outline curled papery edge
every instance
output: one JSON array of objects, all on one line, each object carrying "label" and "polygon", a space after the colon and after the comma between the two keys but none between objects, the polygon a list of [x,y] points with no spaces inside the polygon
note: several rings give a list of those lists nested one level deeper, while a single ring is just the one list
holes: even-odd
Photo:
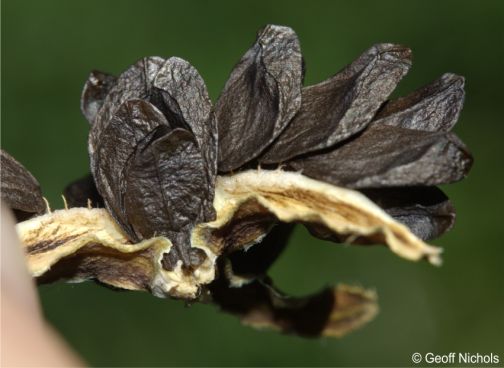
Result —
[{"label": "curled papery edge", "polygon": [[[280,170],[248,170],[235,175],[217,177],[216,194],[214,203],[217,213],[216,221],[197,226],[194,232],[198,238],[209,239],[209,247],[218,250],[226,245],[225,239],[218,238],[224,227],[232,227],[237,213],[246,213],[248,222],[255,212],[272,215],[281,222],[295,222],[319,224],[339,235],[349,243],[364,238],[367,242],[386,244],[395,253],[404,258],[417,261],[425,257],[431,263],[437,265],[441,263],[441,249],[427,244],[417,237],[405,226],[399,223],[365,196],[356,191],[335,186],[314,180],[295,172],[287,172]],[[253,239],[243,239],[241,244],[235,244],[242,240],[234,238],[234,248],[250,246],[258,242]],[[256,237],[267,233],[258,234],[264,226],[254,228]],[[232,229],[224,233],[232,233]]]},{"label": "curled papery edge", "polygon": [[[170,272],[161,267],[162,255],[170,250],[172,243],[165,237],[155,237],[136,244],[131,243],[106,210],[78,208],[56,211],[18,224],[17,229],[26,251],[29,270],[34,277],[46,276],[50,280],[59,276],[75,281],[81,281],[92,278],[116,287],[135,290],[147,290],[160,297],[172,296],[178,298],[191,299],[198,298],[201,286],[214,281],[216,258],[228,250],[228,236],[232,235],[234,251],[260,242],[271,228],[270,223],[275,220],[319,224],[339,235],[349,244],[361,238],[373,243],[385,243],[396,254],[410,260],[428,259],[432,264],[441,264],[440,249],[426,244],[363,195],[355,191],[337,187],[310,179],[298,173],[280,171],[262,171],[250,170],[231,176],[217,178],[216,193],[214,204],[217,214],[216,221],[199,224],[192,231],[191,246],[202,249],[206,255],[205,261],[190,272],[183,269],[181,261]],[[237,237],[233,229],[238,228],[243,234]]]},{"label": "curled papery edge", "polygon": [[130,290],[147,290],[160,297],[196,298],[198,294],[200,285],[208,284],[212,295],[212,302],[226,312],[237,316],[243,324],[260,329],[269,329],[307,337],[327,336],[332,337],[341,337],[371,321],[378,311],[376,292],[355,286],[340,285],[303,297],[290,297],[283,294],[272,286],[256,280],[239,288],[229,288],[225,277],[211,283],[215,277],[214,268],[216,256],[204,248],[205,252],[213,257],[192,275],[187,275],[178,268],[171,272],[167,272],[159,266],[162,254],[170,249],[172,243],[167,239],[159,236],[136,244],[130,244],[120,228],[104,209],[73,208],[69,210],[60,210],[19,224],[17,230],[24,243],[30,272],[42,281],[51,281],[65,275],[73,282],[80,282],[92,277],[110,286]]},{"label": "curled papery edge", "polygon": [[134,244],[129,241],[124,232],[105,209],[72,208],[67,210],[60,210],[17,224],[17,231],[25,250],[29,272],[43,282],[52,281],[62,278],[72,282],[80,282],[89,279],[95,279],[105,284],[122,289],[149,291],[160,298],[170,296],[178,298],[192,299],[196,297],[199,291],[199,285],[210,283],[215,277],[214,265],[216,256],[203,249],[208,257],[193,274],[184,273],[180,266],[169,272],[161,267],[162,255],[170,251],[172,244],[166,237],[156,237]]}]

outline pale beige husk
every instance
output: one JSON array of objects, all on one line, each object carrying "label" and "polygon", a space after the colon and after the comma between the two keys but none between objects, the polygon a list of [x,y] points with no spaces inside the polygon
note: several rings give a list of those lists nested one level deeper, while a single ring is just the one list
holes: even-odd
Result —
[{"label": "pale beige husk", "polygon": [[[202,249],[208,257],[202,264],[191,272],[183,269],[181,261],[171,272],[161,266],[162,255],[171,249],[171,241],[164,237],[158,237],[131,244],[124,233],[105,209],[79,208],[59,210],[17,224],[18,233],[25,247],[28,266],[33,276],[48,280],[62,277],[75,282],[93,278],[111,286],[132,290],[146,290],[161,298],[167,296],[186,299],[198,298],[201,287],[215,280],[217,258],[232,250],[245,249],[259,242],[267,233],[276,221],[310,224],[319,226],[349,242],[366,240],[385,244],[395,253],[404,258],[415,261],[424,258],[434,264],[440,264],[440,249],[425,243],[359,192],[323,183],[306,177],[299,173],[276,170],[251,170],[228,176],[217,177],[214,204],[217,216],[214,222],[198,224],[192,231],[191,246]],[[362,303],[363,312],[356,325],[360,325],[376,314],[377,309],[374,296],[361,289],[362,294],[367,296],[366,303]],[[242,316],[244,322],[254,324],[252,316]],[[336,327],[330,335],[342,335]],[[273,324],[262,321],[265,325]]]}]

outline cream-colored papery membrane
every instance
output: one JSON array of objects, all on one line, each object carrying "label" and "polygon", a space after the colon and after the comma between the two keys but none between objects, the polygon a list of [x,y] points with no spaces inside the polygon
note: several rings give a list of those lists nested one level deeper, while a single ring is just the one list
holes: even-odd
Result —
[{"label": "cream-colored papery membrane", "polygon": [[[91,263],[88,270],[80,273],[73,281],[95,277],[114,286],[129,289],[146,289],[158,296],[171,296],[190,299],[196,297],[200,286],[214,280],[216,259],[223,250],[218,238],[218,230],[231,223],[236,212],[254,202],[283,222],[299,222],[317,224],[346,239],[366,238],[374,239],[378,236],[396,254],[410,260],[428,259],[432,264],[440,264],[441,249],[428,245],[418,238],[405,226],[399,223],[361,193],[308,178],[299,173],[276,170],[250,170],[233,175],[217,177],[214,204],[217,216],[215,221],[198,225],[194,228],[191,240],[192,246],[202,249],[208,255],[204,263],[189,273],[183,270],[181,262],[171,271],[164,270],[160,263],[163,253],[168,252],[172,246],[168,238],[160,237],[145,240],[137,244],[131,244],[124,233],[105,209],[76,208],[60,210],[30,219],[17,225],[17,231],[26,248],[28,267],[34,277],[42,276],[56,264],[70,257],[89,257],[108,249],[107,258],[96,257],[96,262],[103,262],[117,255],[129,253],[142,258],[142,263],[135,264],[135,272],[139,272],[139,277],[148,277],[147,286],[112,272],[106,273],[103,267],[98,267],[103,275],[93,275],[93,269],[98,269]],[[117,258],[110,267],[121,264],[122,256]],[[146,267],[145,274],[141,274],[141,267]]]}]

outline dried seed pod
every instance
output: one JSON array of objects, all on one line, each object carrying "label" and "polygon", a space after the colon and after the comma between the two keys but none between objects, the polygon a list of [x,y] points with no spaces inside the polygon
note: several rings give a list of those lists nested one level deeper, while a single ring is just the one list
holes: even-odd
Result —
[{"label": "dried seed pod", "polygon": [[[183,129],[197,145],[190,152],[185,150],[179,158],[187,164],[196,155],[203,158],[203,166],[195,168],[190,165],[185,166],[193,169],[192,178],[199,178],[204,172],[203,185],[200,190],[192,192],[190,211],[197,208],[198,216],[192,219],[188,232],[197,222],[208,221],[215,217],[212,205],[214,184],[216,172],[217,141],[215,121],[211,112],[211,104],[203,81],[197,72],[190,64],[179,58],[171,58],[167,60],[155,57],[140,60],[120,76],[106,98],[97,120],[90,133],[90,155],[92,163],[91,167],[98,190],[112,214],[131,239],[138,240],[154,233],[177,236],[172,231],[181,227],[174,222],[177,213],[164,210],[160,213],[155,211],[143,220],[133,212],[132,208],[146,216],[150,211],[140,211],[141,200],[133,200],[131,194],[126,200],[127,192],[126,186],[133,191],[142,187],[141,178],[150,173],[150,181],[154,180],[155,175],[159,176],[158,170],[165,165],[158,160],[146,161],[144,157],[152,157],[160,151],[146,142],[151,140],[155,134],[161,143],[160,135],[168,135],[172,130]],[[188,246],[177,243],[176,247],[185,264],[190,261],[188,251],[181,251]],[[170,194],[161,190],[159,206],[167,206],[170,201]],[[177,188],[173,195],[184,197],[184,188]],[[127,183],[126,174],[139,180],[137,187],[131,180]],[[169,189],[174,189],[178,185],[187,183],[177,182]],[[161,183],[151,189],[160,190]],[[133,207],[128,209],[126,201]],[[181,135],[179,131],[173,137]],[[166,217],[170,213],[174,215]]]},{"label": "dried seed pod", "polygon": [[216,127],[211,125],[210,116],[212,105],[206,87],[203,80],[196,69],[186,61],[176,57],[172,57],[165,62],[159,71],[154,80],[153,84],[155,88],[154,93],[158,93],[163,101],[164,112],[169,116],[171,120],[178,122],[179,126],[187,128],[193,133],[200,147],[205,147],[205,150],[211,151],[206,154],[213,157],[214,155],[216,140]]},{"label": "dried seed pod", "polygon": [[[197,222],[201,209],[203,193],[207,190],[204,161],[192,134],[185,130],[179,128],[167,133],[160,127],[140,143],[130,161],[125,174],[126,187],[124,201],[124,207],[128,222],[132,227],[137,239],[148,239],[155,236],[166,236],[174,242],[173,233],[183,232],[188,233]],[[185,238],[186,243],[175,242],[176,247],[185,264],[190,264],[189,251],[190,245]]]},{"label": "dried seed pod", "polygon": [[219,126],[219,171],[226,172],[238,168],[259,155],[286,127],[301,105],[302,60],[299,42],[293,30],[287,27],[273,26],[268,26],[259,32],[256,42],[247,52],[233,70],[216,105],[216,115]]},{"label": "dried seed pod", "polygon": [[427,131],[438,131],[449,132],[453,127],[458,119],[464,100],[464,78],[450,73],[444,75],[437,80],[428,85],[421,88],[407,96],[388,102],[376,117],[373,124],[378,125],[382,124]]},{"label": "dried seed pod", "polygon": [[293,160],[289,164],[295,169],[310,177],[337,185],[353,188],[365,188],[398,186],[435,185],[455,182],[464,178],[470,170],[472,163],[472,157],[463,144],[454,134],[439,132],[428,132],[383,125],[376,125],[369,128],[351,141],[326,152],[319,153]]},{"label": "dried seed pod", "polygon": [[91,128],[89,138],[88,146],[90,157],[91,172],[95,172],[96,160],[94,153],[101,140],[100,136],[116,112],[123,104],[129,100],[139,99],[148,101],[151,96],[151,86],[157,72],[164,62],[164,59],[157,57],[145,57],[140,60],[129,68],[118,77],[115,84],[110,89],[107,94]]},{"label": "dried seed pod", "polygon": [[205,162],[205,168],[208,186],[205,191],[207,195],[204,199],[201,221],[211,221],[215,216],[213,209],[213,189],[217,172],[217,126],[212,111],[212,105],[204,82],[195,68],[183,59],[172,57],[167,60],[157,74],[153,84],[163,101],[164,111],[171,121],[178,121],[180,125],[187,128],[193,133]]},{"label": "dried seed pod", "polygon": [[[103,200],[106,208],[71,208],[39,216],[17,225],[26,250],[29,269],[40,281],[95,279],[118,288],[150,291],[153,295],[212,302],[248,324],[306,336],[340,336],[362,325],[377,313],[376,296],[364,289],[341,286],[304,298],[287,297],[277,290],[267,276],[268,269],[283,250],[294,223],[304,224],[315,236],[350,244],[385,244],[397,255],[410,260],[425,259],[438,266],[441,250],[423,242],[452,228],[456,212],[446,196],[433,185],[461,180],[468,173],[473,159],[461,141],[450,131],[458,117],[463,101],[463,78],[449,74],[407,96],[389,102],[385,101],[411,65],[409,48],[391,44],[377,44],[336,75],[317,85],[302,88],[304,66],[296,33],[288,27],[270,25],[261,30],[256,41],[233,70],[214,110],[204,83],[196,69],[180,58],[145,57],[116,78],[95,71],[86,83],[81,100],[82,111],[91,124],[88,146],[93,176],[75,182],[65,190],[71,205],[87,206],[88,199]],[[33,193],[20,193],[20,204],[29,199]],[[258,163],[266,164],[267,170],[250,170]],[[23,170],[10,170],[29,182]]]},{"label": "dried seed pod", "polygon": [[124,203],[124,197],[126,193],[126,183],[125,174],[127,163],[133,155],[139,143],[157,128],[161,126],[170,127],[169,123],[161,112],[154,105],[142,100],[128,100],[119,108],[102,132],[94,154],[97,164],[93,170],[93,174],[99,191],[112,215],[133,239],[137,239],[126,217]]},{"label": "dried seed pod", "polygon": [[[109,120],[116,110],[125,102],[132,99],[150,99],[152,92],[152,86],[154,79],[165,60],[160,57],[152,56],[154,57],[144,57],[130,67],[118,77],[116,83],[109,91],[103,103],[102,109],[99,113],[99,123],[106,125]],[[97,132],[104,127],[98,127]]]},{"label": "dried seed pod", "polygon": [[[125,207],[129,222],[132,224],[139,239],[154,237],[155,233],[162,235],[161,230],[172,231],[177,231],[196,220],[201,205],[199,194],[204,191],[206,186],[203,160],[192,135],[187,131],[179,128],[167,133],[160,128],[144,139],[137,147],[134,155],[131,159],[125,173],[126,180]],[[151,225],[143,224],[153,221]],[[160,225],[155,223],[161,221]]]},{"label": "dried seed pod", "polygon": [[14,211],[18,221],[26,219],[34,215],[43,213],[46,209],[46,205],[43,198],[39,183],[27,169],[10,155],[2,149],[0,150],[1,166],[1,197]]},{"label": "dried seed pod", "polygon": [[330,147],[357,133],[366,127],[371,121],[375,114],[395,88],[398,83],[408,71],[411,65],[411,51],[407,48],[399,45],[389,44],[378,44],[369,49],[356,60],[330,79],[315,85],[304,88],[302,94],[302,104],[299,111],[287,128],[259,160],[264,163],[284,162],[296,156]]}]

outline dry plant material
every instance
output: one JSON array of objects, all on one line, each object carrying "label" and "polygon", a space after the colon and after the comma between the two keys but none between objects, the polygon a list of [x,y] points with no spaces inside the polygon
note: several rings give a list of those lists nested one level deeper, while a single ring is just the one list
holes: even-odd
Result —
[{"label": "dry plant material", "polygon": [[117,288],[148,291],[157,296],[215,303],[247,324],[305,336],[342,336],[372,319],[378,310],[375,292],[343,284],[306,297],[289,297],[278,290],[266,273],[286,245],[294,223],[302,223],[316,237],[351,244],[386,244],[395,254],[413,261],[424,259],[440,265],[440,249],[424,243],[452,228],[456,212],[446,196],[435,186],[462,180],[471,168],[472,157],[462,142],[451,131],[458,117],[464,99],[463,78],[449,73],[427,86],[394,101],[388,97],[411,66],[411,51],[402,45],[376,44],[329,80],[303,88],[304,66],[299,42],[292,28],[270,25],[260,31],[255,42],[235,66],[214,108],[203,80],[195,68],[180,58],[145,57],[117,77],[95,71],[90,75],[82,93],[81,108],[90,125],[89,146],[91,174],[70,184],[64,191],[69,208],[40,215],[45,207],[37,182],[22,166],[2,151],[2,196],[12,208],[34,217],[17,225],[25,247],[29,269],[42,283],[62,279],[74,281],[94,279]]},{"label": "dry plant material", "polygon": [[0,149],[1,182],[1,197],[12,209],[18,221],[25,219],[37,214],[41,214],[45,211],[46,205],[44,201],[39,183],[28,170],[5,151]]}]

